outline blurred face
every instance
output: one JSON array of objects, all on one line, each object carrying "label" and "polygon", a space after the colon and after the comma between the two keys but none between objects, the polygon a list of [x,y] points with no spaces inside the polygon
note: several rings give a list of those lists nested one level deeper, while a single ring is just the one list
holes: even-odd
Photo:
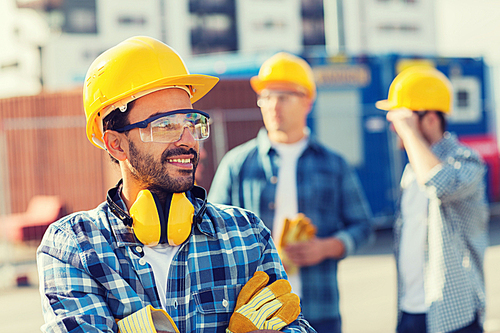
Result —
[{"label": "blurred face", "polygon": [[262,90],[258,98],[258,104],[261,110],[265,126],[271,136],[273,132],[283,132],[289,135],[295,132],[303,131],[306,124],[306,118],[311,109],[312,101],[304,93],[285,85],[269,85],[266,89]]},{"label": "blurred face", "polygon": [[[188,190],[194,185],[194,177],[198,160],[198,151],[199,145],[187,128],[184,129],[181,137],[178,141],[170,143],[144,142],[140,139],[139,129],[135,128],[128,132],[128,168],[132,176],[141,188],[150,190],[156,193],[160,193],[164,191],[173,192],[183,192]],[[142,97],[137,100],[129,115],[129,123],[133,123],[147,119],[157,114],[179,109],[191,109],[192,107],[189,97],[185,91],[178,89],[165,89]]]}]

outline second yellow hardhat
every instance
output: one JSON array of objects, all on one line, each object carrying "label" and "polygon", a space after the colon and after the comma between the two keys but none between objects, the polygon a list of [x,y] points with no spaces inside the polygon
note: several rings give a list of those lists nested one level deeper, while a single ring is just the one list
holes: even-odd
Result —
[{"label": "second yellow hardhat", "polygon": [[390,86],[389,90],[388,99],[379,101],[375,104],[377,108],[388,111],[399,108],[404,107],[414,111],[440,111],[449,115],[452,111],[453,89],[450,80],[441,72],[433,67],[415,65],[404,70],[395,77]]},{"label": "second yellow hardhat", "polygon": [[206,75],[190,74],[182,59],[176,51],[167,45],[151,37],[138,36],[130,38],[107,50],[94,60],[87,73],[84,84],[83,93],[83,101],[87,121],[86,130],[88,139],[96,146],[104,149],[102,126],[102,119],[113,110],[120,107],[124,108],[130,102],[149,93],[170,87],[178,86],[190,92],[191,102],[196,102],[213,88],[218,81],[218,78]]},{"label": "second yellow hardhat", "polygon": [[303,89],[307,96],[314,100],[316,96],[316,87],[313,72],[308,63],[303,59],[291,54],[283,52],[280,52],[265,61],[262,65],[257,76],[252,77],[250,81],[252,87],[255,92],[259,93],[269,85],[274,83],[283,84],[289,84],[301,87]]}]

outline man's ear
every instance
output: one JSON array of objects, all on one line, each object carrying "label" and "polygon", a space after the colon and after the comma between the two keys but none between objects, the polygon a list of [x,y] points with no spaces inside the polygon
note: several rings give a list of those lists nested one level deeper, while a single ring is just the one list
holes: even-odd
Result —
[{"label": "man's ear", "polygon": [[128,148],[128,141],[125,139],[125,135],[112,130],[107,130],[104,134],[103,139],[108,153],[112,155],[115,159],[119,161],[125,161],[128,157],[126,152]]}]

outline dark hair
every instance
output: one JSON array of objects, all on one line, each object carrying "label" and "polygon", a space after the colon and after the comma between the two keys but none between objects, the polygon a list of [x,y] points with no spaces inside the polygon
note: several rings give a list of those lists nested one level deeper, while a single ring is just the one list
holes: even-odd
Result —
[{"label": "dark hair", "polygon": [[436,116],[437,115],[441,122],[441,129],[443,133],[446,131],[447,127],[447,123],[446,118],[443,112],[439,111],[435,111]]},{"label": "dark hair", "polygon": [[[135,99],[127,104],[127,109],[125,112],[121,112],[118,108],[114,110],[110,113],[102,120],[103,124],[103,133],[108,130],[118,129],[129,125],[128,116],[130,111],[133,107],[135,103]],[[109,155],[112,162],[118,164],[118,160],[116,160],[110,153]],[[127,135],[128,135],[128,132],[123,132]]]}]

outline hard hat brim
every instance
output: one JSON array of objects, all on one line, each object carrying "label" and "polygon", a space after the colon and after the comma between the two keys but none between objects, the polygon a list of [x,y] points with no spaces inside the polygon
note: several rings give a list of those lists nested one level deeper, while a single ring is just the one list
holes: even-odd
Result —
[{"label": "hard hat brim", "polygon": [[395,108],[395,105],[388,100],[387,99],[385,100],[381,100],[376,102],[375,105],[377,108],[385,111],[389,111]]},{"label": "hard hat brim", "polygon": [[255,76],[250,79],[250,83],[253,90],[259,95],[263,90],[267,88],[271,85],[281,85],[284,89],[288,89],[292,90],[306,94],[310,98],[315,99],[315,93],[310,91],[305,87],[288,81],[272,80],[262,80],[257,77],[259,76]]},{"label": "hard hat brim", "polygon": [[264,89],[269,82],[267,81],[263,81],[258,78],[258,76],[253,76],[252,78],[251,76],[250,82],[252,89],[258,94]]}]

